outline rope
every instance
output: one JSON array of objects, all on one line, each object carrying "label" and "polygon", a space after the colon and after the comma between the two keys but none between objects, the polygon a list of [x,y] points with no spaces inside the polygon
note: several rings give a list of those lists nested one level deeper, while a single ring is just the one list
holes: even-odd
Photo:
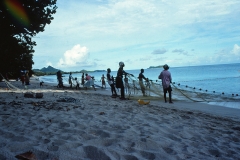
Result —
[{"label": "rope", "polygon": [[204,102],[202,101],[198,101],[193,99],[186,95],[179,89],[173,84],[172,84],[175,88],[177,90],[184,96],[188,99],[194,102]]},{"label": "rope", "polygon": [[3,77],[1,73],[0,74],[1,76],[7,86],[9,90],[20,90],[20,89],[16,87],[9,82]]},{"label": "rope", "polygon": [[[150,83],[148,82],[146,86],[145,84],[145,92],[148,91],[149,93],[150,96],[150,92],[151,92],[159,96],[163,96],[160,87],[159,89],[160,85],[161,84],[154,83],[151,79],[150,81],[149,79]],[[204,100],[202,101],[198,101],[200,100],[195,100],[185,94],[173,84],[174,88],[178,91],[185,97],[190,100],[194,102],[201,102],[205,101],[206,103],[207,101],[197,93],[195,92],[197,96],[201,98],[202,99]],[[134,81],[138,83],[135,83],[134,88],[135,89],[140,90],[142,89],[138,89],[135,85],[140,86],[139,84],[139,80],[136,80],[138,79],[134,76],[130,77],[131,76],[128,76],[130,80],[131,79],[134,83]],[[147,85],[148,85],[150,84],[150,85],[148,88]],[[132,86],[130,85],[129,85],[130,87]],[[152,88],[149,87],[152,86]],[[156,81],[157,83],[157,80]]]}]

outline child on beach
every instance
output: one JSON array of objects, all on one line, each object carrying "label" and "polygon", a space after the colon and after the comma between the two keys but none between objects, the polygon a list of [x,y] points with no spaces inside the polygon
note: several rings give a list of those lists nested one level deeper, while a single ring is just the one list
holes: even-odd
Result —
[{"label": "child on beach", "polygon": [[76,79],[78,78],[75,78],[76,84],[76,90],[79,89],[80,89],[80,84],[78,80]]},{"label": "child on beach", "polygon": [[103,74],[101,78],[102,85],[102,89],[104,85],[106,89],[105,79],[104,74]]},{"label": "child on beach", "polygon": [[110,75],[111,71],[111,70],[109,67],[107,70],[107,79],[109,86],[110,84],[112,95],[112,97],[117,97],[116,88],[115,90],[114,80],[113,76]]},{"label": "child on beach", "polygon": [[73,81],[72,73],[70,71],[69,80],[70,88],[72,88],[72,79]]},{"label": "child on beach", "polygon": [[23,86],[25,82],[25,75],[24,71],[21,71],[21,78],[20,76],[22,84]]}]

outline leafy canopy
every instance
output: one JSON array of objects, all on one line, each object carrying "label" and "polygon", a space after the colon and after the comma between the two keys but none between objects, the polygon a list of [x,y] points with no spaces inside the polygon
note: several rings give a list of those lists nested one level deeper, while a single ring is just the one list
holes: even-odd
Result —
[{"label": "leafy canopy", "polygon": [[0,73],[4,75],[4,74],[8,72],[13,75],[18,76],[20,70],[29,70],[31,74],[33,62],[34,45],[36,47],[36,42],[32,41],[32,37],[36,36],[38,32],[43,32],[46,24],[50,24],[53,19],[53,14],[55,14],[57,9],[56,2],[58,0],[1,0],[0,5],[0,59]]}]

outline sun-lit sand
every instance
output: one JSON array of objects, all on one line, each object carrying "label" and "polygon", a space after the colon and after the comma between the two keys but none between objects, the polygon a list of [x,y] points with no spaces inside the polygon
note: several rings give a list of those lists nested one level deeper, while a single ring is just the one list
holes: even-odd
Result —
[{"label": "sun-lit sand", "polygon": [[[95,90],[91,89],[85,90],[59,89],[52,85],[46,84],[40,89],[38,80],[32,79],[27,89],[21,85],[20,81],[10,82],[21,90],[8,90],[4,82],[0,82],[0,159],[18,159],[14,156],[30,151],[35,158],[31,159],[46,160],[82,160],[86,159],[101,160],[133,160],[137,159],[142,160],[158,160],[162,159],[167,160],[184,159],[239,159],[240,155],[240,110],[238,109],[223,107],[215,104],[197,103],[181,101],[175,101],[174,104],[163,103],[162,97],[157,100],[151,100],[149,105],[139,105],[136,99],[124,100],[117,98],[111,98],[110,90],[100,89]],[[38,93],[43,93],[43,98],[27,98],[23,96],[26,92],[35,94]]]}]

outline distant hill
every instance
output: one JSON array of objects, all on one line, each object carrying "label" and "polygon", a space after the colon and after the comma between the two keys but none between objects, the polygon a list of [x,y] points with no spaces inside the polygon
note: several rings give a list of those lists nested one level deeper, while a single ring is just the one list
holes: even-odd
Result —
[{"label": "distant hill", "polygon": [[46,69],[45,67],[39,70],[46,73],[50,73],[55,72],[55,74],[58,70],[59,72],[59,69],[57,69],[51,66],[48,66]]},{"label": "distant hill", "polygon": [[[57,69],[51,66],[46,67],[48,68],[45,67],[41,69],[33,69],[34,74],[37,76],[49,75],[53,75],[56,74],[57,71],[58,73],[59,69]],[[106,70],[101,70],[89,71],[82,69],[84,70],[78,71],[73,72],[72,70],[72,73],[81,73],[96,72],[103,72]],[[59,70],[64,74],[66,74],[70,72],[66,72]]]},{"label": "distant hill", "polygon": [[51,66],[46,67],[48,68],[45,67],[41,69],[33,69],[34,74],[38,76],[50,74],[56,74],[57,71],[59,71],[59,69],[57,69]]}]

